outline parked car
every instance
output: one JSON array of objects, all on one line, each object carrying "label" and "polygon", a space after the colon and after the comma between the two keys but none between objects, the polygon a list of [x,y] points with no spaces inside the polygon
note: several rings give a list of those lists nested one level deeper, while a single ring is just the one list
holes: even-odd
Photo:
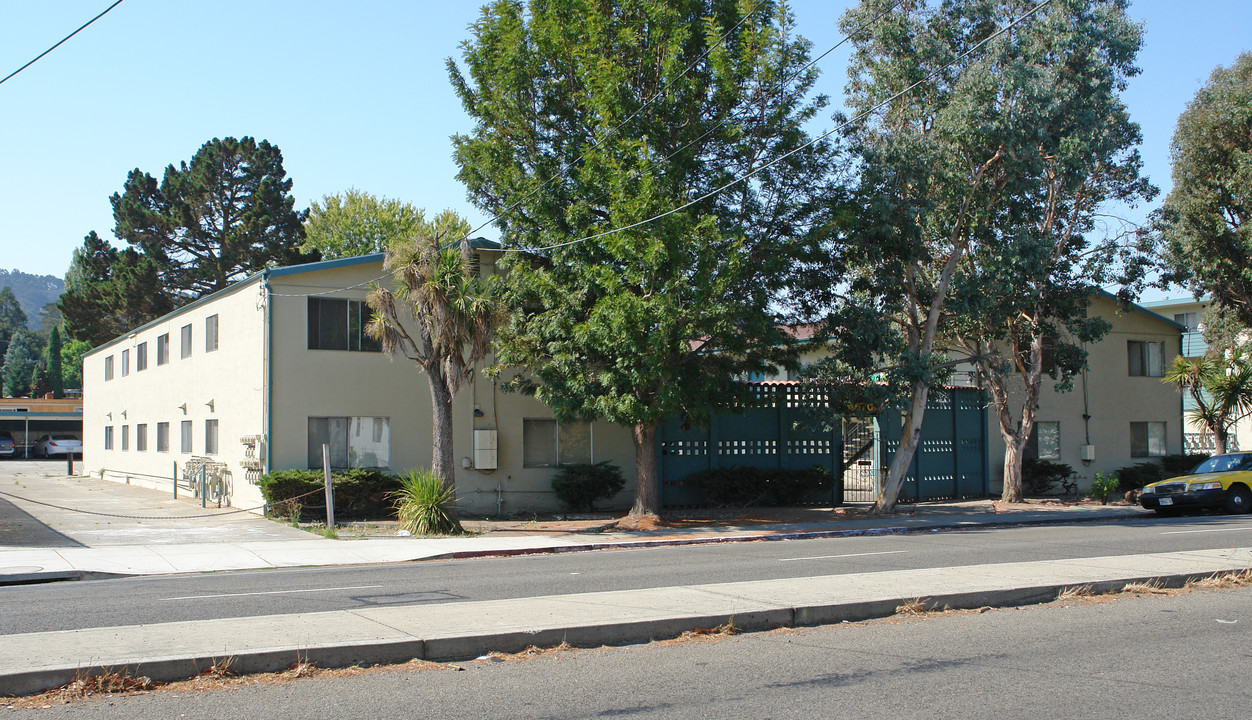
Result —
[{"label": "parked car", "polygon": [[1153,509],[1159,514],[1172,514],[1185,509],[1204,508],[1221,508],[1231,514],[1246,513],[1252,505],[1252,453],[1229,453],[1209,458],[1198,465],[1190,474],[1165,480],[1145,486],[1140,493],[1140,503],[1144,508]]},{"label": "parked car", "polygon": [[6,431],[0,431],[0,457],[13,457],[16,453],[16,447],[11,434]]},{"label": "parked car", "polygon": [[49,457],[57,455],[63,456],[70,453],[81,456],[82,450],[82,442],[77,436],[70,434],[54,433],[40,436],[33,447],[33,454],[37,457]]}]

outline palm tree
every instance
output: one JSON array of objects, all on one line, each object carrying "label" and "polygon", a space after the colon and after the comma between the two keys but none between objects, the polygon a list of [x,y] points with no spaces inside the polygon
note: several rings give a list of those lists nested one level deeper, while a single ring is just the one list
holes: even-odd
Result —
[{"label": "palm tree", "polygon": [[1236,348],[1223,359],[1212,354],[1191,358],[1177,356],[1166,372],[1162,381],[1176,386],[1180,393],[1189,392],[1197,407],[1190,411],[1190,419],[1203,427],[1205,432],[1213,434],[1215,454],[1226,453],[1230,429],[1238,420],[1252,413],[1252,363],[1241,348]]},{"label": "palm tree", "polygon": [[402,355],[416,362],[425,371],[429,384],[433,412],[432,471],[450,489],[455,490],[452,403],[461,385],[472,377],[475,366],[488,356],[501,311],[489,283],[478,277],[471,267],[472,253],[467,239],[468,223],[448,210],[437,217],[433,227],[412,239],[393,243],[383,265],[395,278],[395,290],[375,284],[367,300],[374,313],[366,332],[380,341],[385,353]]}]

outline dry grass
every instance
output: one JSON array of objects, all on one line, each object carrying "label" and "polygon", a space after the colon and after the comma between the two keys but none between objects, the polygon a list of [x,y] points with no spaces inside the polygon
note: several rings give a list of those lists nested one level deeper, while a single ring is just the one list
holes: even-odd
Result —
[{"label": "dry grass", "polygon": [[920,615],[927,612],[926,601],[922,598],[917,598],[910,601],[905,601],[895,609],[895,614],[908,616],[915,615]]},{"label": "dry grass", "polygon": [[1058,594],[1056,600],[1062,602],[1092,597],[1095,593],[1090,585],[1079,585],[1063,588]]},{"label": "dry grass", "polygon": [[1148,581],[1150,582],[1129,583],[1122,587],[1119,592],[1125,594],[1148,595],[1164,595],[1169,593],[1168,589],[1164,588],[1160,581]]},{"label": "dry grass", "polygon": [[1189,581],[1185,586],[1190,589],[1212,590],[1217,589],[1233,589],[1252,585],[1252,570],[1245,570],[1222,573],[1218,573],[1205,578]]}]

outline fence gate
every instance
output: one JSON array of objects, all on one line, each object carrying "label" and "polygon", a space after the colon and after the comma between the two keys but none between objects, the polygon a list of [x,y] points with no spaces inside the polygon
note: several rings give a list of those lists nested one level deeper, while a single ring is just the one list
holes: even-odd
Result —
[{"label": "fence gate", "polygon": [[[755,402],[738,414],[716,413],[706,428],[685,427],[678,417],[661,424],[658,434],[659,473],[664,507],[696,507],[708,504],[701,491],[684,482],[693,473],[719,467],[750,466],[766,468],[793,468],[824,467],[836,477],[833,492],[808,499],[810,504],[839,505],[845,502],[873,502],[900,436],[901,416],[897,409],[884,410],[877,418],[833,416],[832,387],[800,382],[751,383]],[[984,401],[978,388],[944,388],[931,391],[920,443],[900,498],[908,501],[979,497],[988,494]]]}]

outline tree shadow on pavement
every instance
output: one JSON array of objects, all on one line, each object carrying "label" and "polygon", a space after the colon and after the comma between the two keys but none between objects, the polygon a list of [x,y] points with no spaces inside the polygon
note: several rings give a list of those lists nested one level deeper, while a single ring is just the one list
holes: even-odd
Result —
[{"label": "tree shadow on pavement", "polygon": [[0,498],[0,549],[7,549],[29,547],[85,547],[83,544],[53,529],[6,499]]}]

